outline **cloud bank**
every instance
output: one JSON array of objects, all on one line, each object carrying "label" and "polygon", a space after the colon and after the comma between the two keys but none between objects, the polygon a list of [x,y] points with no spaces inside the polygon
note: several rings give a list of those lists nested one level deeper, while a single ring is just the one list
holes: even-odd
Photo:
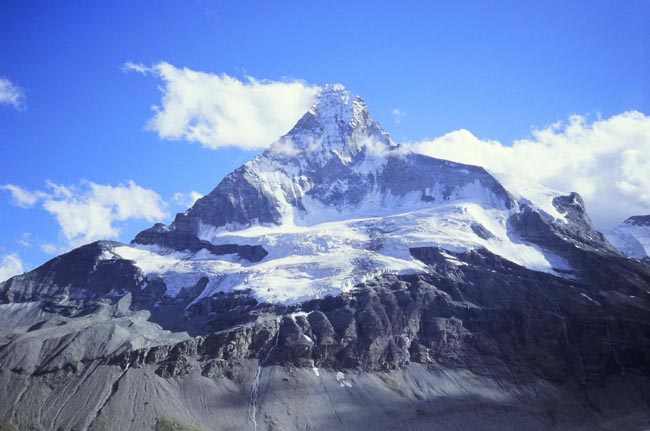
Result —
[{"label": "cloud bank", "polygon": [[[13,203],[22,207],[29,207],[37,204],[54,216],[60,226],[60,235],[67,245],[73,247],[100,239],[114,239],[119,237],[120,230],[116,223],[139,219],[152,222],[159,221],[167,216],[165,202],[156,192],[139,186],[132,181],[114,186],[97,184],[89,181],[82,181],[80,186],[67,186],[49,182],[45,191],[30,191],[15,185],[8,184],[0,187],[11,193]],[[54,248],[52,244],[42,245],[43,251]]]},{"label": "cloud bank", "polygon": [[24,272],[23,262],[17,254],[13,253],[4,256],[0,262],[0,282],[4,281],[16,275],[21,274]]},{"label": "cloud bank", "polygon": [[8,79],[0,76],[0,104],[10,105],[19,110],[24,109],[24,102],[25,98],[23,90]]},{"label": "cloud bank", "polygon": [[532,138],[515,141],[510,147],[497,141],[480,139],[467,130],[458,130],[435,139],[410,144],[416,151],[435,157],[485,167],[497,176],[511,176],[527,181],[539,183],[564,192],[575,191],[581,194],[586,202],[589,213],[596,226],[602,229],[609,229],[631,215],[650,214],[650,117],[636,111],[630,111],[604,119],[589,120],[583,116],[575,115],[570,117],[567,122],[557,123],[543,129],[532,131]]},{"label": "cloud bank", "polygon": [[196,191],[192,191],[188,193],[175,192],[172,198],[172,202],[177,205],[184,208],[188,208],[194,205],[195,202],[203,196],[202,194]]},{"label": "cloud bank", "polygon": [[153,75],[162,80],[162,99],[159,106],[153,106],[155,114],[147,123],[146,128],[157,133],[161,139],[197,142],[208,149],[217,149],[230,146],[250,150],[266,148],[274,141],[289,130],[314,102],[319,88],[300,81],[284,82],[261,80],[249,77],[244,82],[225,74],[215,74],[196,71],[186,68],[178,68],[164,61],[150,67],[133,63],[126,63],[122,69],[148,75]]}]

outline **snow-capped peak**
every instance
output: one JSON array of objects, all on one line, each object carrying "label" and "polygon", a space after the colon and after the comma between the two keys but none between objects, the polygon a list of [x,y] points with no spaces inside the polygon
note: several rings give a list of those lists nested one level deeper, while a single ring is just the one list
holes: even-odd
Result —
[{"label": "snow-capped peak", "polygon": [[308,113],[316,117],[321,125],[336,124],[346,124],[353,128],[369,122],[370,120],[368,107],[361,97],[352,93],[340,84],[327,84],[321,88],[316,102],[310,109]]},{"label": "snow-capped peak", "polygon": [[630,217],[618,226],[606,233],[607,239],[620,251],[629,257],[637,259],[645,259],[650,258],[650,215],[639,215]]},{"label": "snow-capped peak", "polygon": [[312,161],[322,165],[334,157],[344,162],[350,160],[365,149],[369,148],[375,152],[384,152],[397,147],[380,125],[371,119],[368,107],[363,99],[339,84],[329,84],[322,87],[314,104],[288,133],[272,144],[264,155],[270,157],[291,157],[300,156],[307,157]]},{"label": "snow-capped peak", "polygon": [[[315,103],[288,133],[274,143],[263,153],[226,176],[218,186],[186,212],[178,215],[170,228],[153,228],[139,234],[135,242],[143,246],[161,247],[178,251],[231,250],[237,254],[226,257],[199,255],[166,263],[154,271],[147,270],[151,277],[163,277],[171,296],[196,280],[186,280],[179,273],[210,278],[201,298],[219,291],[250,290],[260,301],[292,303],[345,291],[372,274],[415,272],[424,270],[421,262],[411,255],[412,247],[439,247],[454,253],[483,248],[506,259],[535,270],[563,274],[571,267],[560,256],[524,239],[518,232],[528,233],[526,222],[533,225],[535,232],[546,230],[534,222],[567,224],[570,220],[554,205],[559,196],[546,190],[534,194],[540,199],[515,197],[496,179],[482,168],[433,158],[408,151],[394,144],[387,133],[373,120],[363,99],[338,84],[323,86]],[[548,215],[539,219],[520,216],[515,230],[509,220],[522,208]],[[138,251],[133,260],[147,262],[159,261],[155,255],[147,256]],[[122,250],[124,258],[131,252]],[[258,257],[253,260],[241,256]]]}]

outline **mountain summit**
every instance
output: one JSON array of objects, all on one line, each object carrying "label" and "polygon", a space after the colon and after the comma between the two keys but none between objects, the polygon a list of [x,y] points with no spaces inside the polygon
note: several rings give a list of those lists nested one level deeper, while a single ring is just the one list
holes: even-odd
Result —
[{"label": "mountain summit", "polygon": [[[640,255],[625,256],[592,226],[581,197],[533,186],[511,191],[483,168],[427,157],[395,144],[373,119],[364,101],[339,85],[324,86],[315,103],[290,131],[261,154],[226,176],[214,189],[168,225],[159,223],[137,235],[130,245],[101,241],[80,247],[0,285],[0,425],[26,429],[141,430],[174,426],[203,429],[477,429],[560,430],[620,428],[642,431],[650,421],[650,375],[650,267]],[[636,250],[648,226],[644,217],[636,217],[625,223],[625,234],[635,231]]]},{"label": "mountain summit", "polygon": [[284,154],[294,156],[301,155],[315,161],[325,162],[334,156],[339,158],[342,162],[350,161],[363,151],[368,151],[368,145],[376,151],[387,151],[396,146],[379,124],[371,119],[369,110],[362,98],[352,93],[339,84],[325,85],[320,92],[317,101],[289,132],[283,138],[272,144],[266,154],[270,156]]}]

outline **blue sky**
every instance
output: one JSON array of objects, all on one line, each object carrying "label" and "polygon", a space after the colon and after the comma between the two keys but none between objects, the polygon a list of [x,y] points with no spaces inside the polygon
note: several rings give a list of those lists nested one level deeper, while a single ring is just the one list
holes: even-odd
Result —
[{"label": "blue sky", "polygon": [[[526,139],[542,146],[568,148],[589,133],[583,146],[619,137],[630,146],[610,148],[602,160],[610,160],[613,154],[629,154],[618,164],[630,167],[613,174],[621,192],[631,196],[645,183],[637,178],[648,160],[634,156],[647,148],[634,146],[646,137],[650,98],[650,1],[536,2],[506,1],[434,2],[298,2],[173,1],[109,2],[75,1],[67,2],[11,0],[0,3],[0,89],[18,98],[0,98],[0,186],[0,265],[8,255],[19,259],[24,269],[30,269],[89,236],[84,224],[64,227],[55,215],[70,216],[69,205],[96,199],[113,208],[108,224],[114,238],[127,242],[156,218],[168,223],[176,212],[184,210],[192,190],[205,195],[226,174],[262,150],[234,146],[212,149],[184,138],[162,139],[160,131],[145,127],[153,116],[152,105],[167,109],[161,97],[170,92],[169,81],[152,67],[164,62],[178,69],[228,75],[249,84],[248,77],[287,84],[297,80],[306,88],[338,81],[367,100],[373,115],[398,142],[409,142],[440,156],[439,146],[460,139],[510,147],[515,140]],[[587,188],[592,178],[585,173],[581,183],[567,184],[542,177],[555,186]],[[119,202],[123,198],[148,201],[151,207],[135,209]],[[7,186],[16,186],[32,195],[21,202]],[[128,62],[148,68],[144,74],[123,66]],[[650,198],[629,209],[641,211]],[[577,167],[575,163],[562,168],[566,174]],[[638,111],[637,117],[621,114]],[[470,135],[448,133],[462,130]]]}]

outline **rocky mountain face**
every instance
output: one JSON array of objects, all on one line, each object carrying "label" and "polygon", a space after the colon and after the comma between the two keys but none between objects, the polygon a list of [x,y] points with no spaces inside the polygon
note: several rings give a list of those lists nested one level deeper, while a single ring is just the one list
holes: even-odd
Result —
[{"label": "rocky mountain face", "polygon": [[[126,430],[161,429],[291,429],[566,430],[648,429],[650,405],[650,265],[592,227],[580,195],[545,191],[524,197],[507,189],[484,169],[423,156],[397,146],[371,117],[363,100],[339,86],[325,86],[317,102],[290,131],[260,155],[225,177],[217,187],[167,226],[159,224],[138,234],[130,245],[104,241],[89,244],[51,260],[35,270],[0,283],[0,429]],[[629,226],[645,227],[644,218],[632,218]]]}]

